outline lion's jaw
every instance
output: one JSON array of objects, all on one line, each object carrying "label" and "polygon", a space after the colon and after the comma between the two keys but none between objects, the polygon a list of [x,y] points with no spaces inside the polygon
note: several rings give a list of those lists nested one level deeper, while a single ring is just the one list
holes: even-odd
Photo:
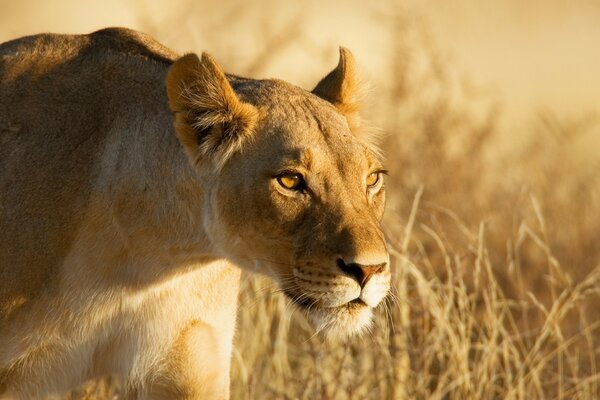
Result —
[{"label": "lion's jaw", "polygon": [[[390,274],[379,274],[374,276],[362,287],[353,279],[345,275],[341,275],[331,278],[328,282],[300,268],[293,268],[294,279],[291,284],[279,283],[288,297],[304,311],[318,332],[322,332],[328,337],[338,337],[342,338],[356,334],[361,333],[371,325],[373,309],[381,303],[387,295],[390,285]],[[295,293],[289,286],[299,288]],[[333,286],[323,285],[327,282]]]}]

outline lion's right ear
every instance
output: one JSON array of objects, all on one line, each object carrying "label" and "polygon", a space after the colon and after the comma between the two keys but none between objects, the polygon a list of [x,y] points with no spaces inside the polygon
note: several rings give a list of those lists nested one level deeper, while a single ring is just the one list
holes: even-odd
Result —
[{"label": "lion's right ear", "polygon": [[175,127],[177,135],[195,166],[202,159],[211,157],[218,169],[222,167],[230,156],[241,147],[245,139],[251,135],[255,127],[258,113],[255,107],[240,100],[234,91],[221,68],[210,55],[203,53],[200,60],[196,54],[188,54],[180,58],[171,66],[167,76],[166,84],[169,106],[175,114]]},{"label": "lion's right ear", "polygon": [[338,64],[326,77],[322,79],[312,91],[312,93],[333,104],[338,110],[342,114],[346,117],[350,128],[354,133],[358,133],[360,129],[359,103],[358,99],[360,96],[361,90],[357,76],[354,58],[351,52],[343,47],[339,47],[339,60]]}]

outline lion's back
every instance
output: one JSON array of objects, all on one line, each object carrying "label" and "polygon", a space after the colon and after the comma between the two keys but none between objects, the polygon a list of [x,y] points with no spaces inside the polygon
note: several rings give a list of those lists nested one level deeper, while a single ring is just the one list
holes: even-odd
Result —
[{"label": "lion's back", "polygon": [[[134,115],[154,112],[153,108],[166,108],[163,91],[164,73],[176,55],[149,37],[131,30],[111,28],[86,35],[66,35],[44,34],[23,38],[0,44],[0,322],[19,305],[25,303],[40,290],[56,281],[61,263],[71,247],[78,227],[85,213],[98,171],[99,159],[105,150],[108,134],[118,129],[126,133],[128,120],[137,121]],[[153,105],[150,98],[157,98]]]}]

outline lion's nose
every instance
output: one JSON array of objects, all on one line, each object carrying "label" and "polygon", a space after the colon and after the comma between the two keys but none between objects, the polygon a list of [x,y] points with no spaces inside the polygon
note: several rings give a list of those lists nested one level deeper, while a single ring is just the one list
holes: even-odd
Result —
[{"label": "lion's nose", "polygon": [[346,274],[350,276],[356,280],[362,288],[363,288],[371,277],[375,274],[384,270],[387,264],[386,262],[381,263],[372,265],[364,265],[356,263],[346,263],[343,259],[339,258],[337,262],[338,267]]}]

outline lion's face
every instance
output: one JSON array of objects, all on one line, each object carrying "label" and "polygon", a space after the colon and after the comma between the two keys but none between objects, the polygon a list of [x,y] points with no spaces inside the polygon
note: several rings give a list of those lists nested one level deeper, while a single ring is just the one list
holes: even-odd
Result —
[{"label": "lion's face", "polygon": [[[227,154],[227,162],[216,163],[207,155],[198,155],[199,174],[204,190],[204,220],[206,232],[219,253],[244,267],[268,274],[276,280],[284,293],[307,314],[319,329],[331,334],[345,335],[360,331],[370,323],[372,311],[388,293],[390,282],[389,258],[380,224],[385,202],[384,171],[380,161],[352,131],[349,116],[341,113],[316,87],[316,95],[280,81],[259,81],[233,80],[233,86],[240,103],[256,111],[251,120],[252,135],[241,143],[230,144],[240,148]],[[218,129],[221,137],[231,128],[224,123]],[[234,123],[239,130],[240,121]]]}]

